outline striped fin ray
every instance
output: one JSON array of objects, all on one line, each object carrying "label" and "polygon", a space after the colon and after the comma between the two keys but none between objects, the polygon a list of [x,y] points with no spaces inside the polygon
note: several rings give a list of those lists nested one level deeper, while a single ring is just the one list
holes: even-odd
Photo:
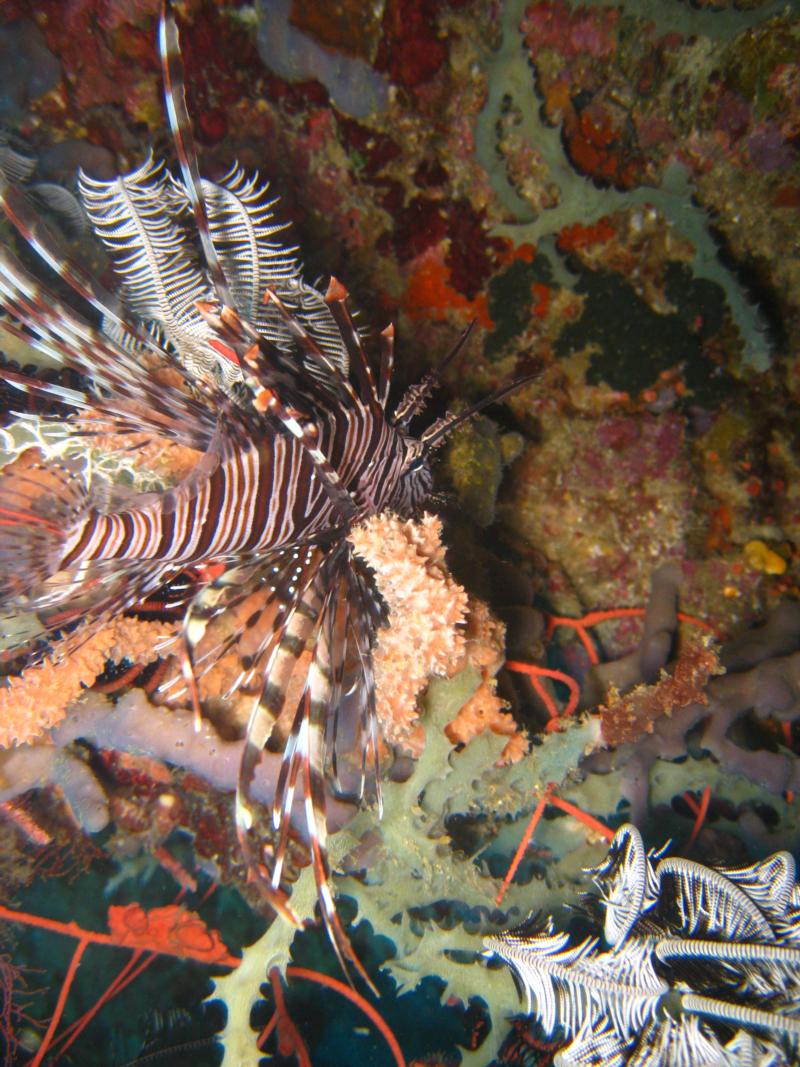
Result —
[{"label": "striped fin ray", "polygon": [[347,306],[348,291],[335,277],[331,277],[325,296],[325,302],[330,308],[350,357],[351,365],[354,369],[360,385],[362,401],[374,410],[381,408],[379,397],[372,369],[360,336],[356,328]]},{"label": "striped fin ray", "polygon": [[[221,398],[211,384],[204,388],[208,402],[202,403],[187,393],[158,381],[132,354],[115,344],[73,311],[60,303],[55,296],[30,275],[8,249],[0,246],[0,305],[11,318],[0,320],[0,327],[48,354],[59,362],[82,372],[109,395],[100,397],[82,390],[83,407],[121,418],[123,423],[132,417],[142,427],[195,448],[205,448],[216,428],[215,410]],[[12,384],[36,391],[37,384],[21,375],[3,374]]]},{"label": "striped fin ray", "polygon": [[333,787],[340,796],[362,802],[368,781],[372,781],[379,814],[382,810],[378,756],[378,740],[375,679],[372,662],[372,652],[378,629],[388,621],[387,608],[377,593],[371,577],[362,568],[357,558],[351,556],[344,578],[344,587],[338,600],[336,614],[332,621],[331,660],[331,713],[326,718],[325,748],[327,765]]},{"label": "striped fin ray", "polygon": [[178,32],[170,0],[162,0],[158,34],[165,102],[172,134],[185,186],[192,208],[203,253],[215,294],[220,303],[226,306],[233,306],[233,300],[226,276],[212,241],[203,185],[199,172],[192,130],[185,99],[183,63],[180,52]]},{"label": "striped fin ray", "polygon": [[[317,887],[322,918],[345,975],[355,972],[369,982],[336,915],[327,856],[326,779],[330,754],[326,742],[327,724],[338,714],[341,689],[336,680],[345,674],[348,616],[361,607],[351,603],[351,562],[349,546],[341,542],[327,553],[312,547],[301,557],[285,561],[281,584],[286,598],[263,662],[263,688],[249,722],[237,796],[237,827],[247,863],[260,885],[266,880],[270,891],[280,893],[283,868],[301,799],[302,820]],[[274,834],[270,860],[257,856],[263,840],[254,832],[254,814],[248,789],[264,748],[283,745],[283,757],[275,793],[272,818]],[[284,743],[279,738],[288,723],[288,734]]]},{"label": "striped fin ray", "polygon": [[339,595],[332,609],[331,621],[330,656],[330,694],[329,703],[334,712],[326,717],[324,743],[329,765],[331,787],[340,795],[347,794],[348,786],[344,784],[340,775],[339,756],[339,728],[341,720],[340,711],[346,698],[346,690],[349,684],[348,668],[352,655],[352,645],[348,625],[349,597]]},{"label": "striped fin ray", "polygon": [[275,290],[267,288],[264,297],[265,304],[273,304],[277,309],[287,329],[308,358],[329,376],[331,381],[338,389],[345,400],[357,405],[358,399],[352,386],[346,377],[330,359],[307,330],[302,322],[281,299]]},{"label": "striped fin ray", "polygon": [[[277,579],[293,556],[293,548],[274,552],[270,558],[248,565],[235,565],[227,567],[222,574],[203,586],[193,597],[186,611],[183,626],[189,660],[198,682],[229,652],[237,650],[242,667],[239,676],[222,696],[226,699],[239,689],[249,690],[260,671],[273,639],[275,617],[285,603]],[[162,683],[158,691],[179,699],[186,690],[175,689],[183,676],[179,675]]]},{"label": "striped fin ray", "polygon": [[[377,594],[371,579],[353,563],[348,576],[351,586],[347,624],[358,658],[357,669],[350,682],[349,693],[358,705],[355,717],[357,732],[355,745],[349,744],[347,750],[361,753],[358,799],[363,797],[370,773],[367,766],[370,755],[372,762],[371,776],[373,780],[379,818],[383,810],[380,781],[376,687],[372,656],[372,650],[376,641],[377,630],[388,623],[388,610]],[[335,721],[337,730],[339,725],[337,716]]]},{"label": "striped fin ray", "polygon": [[[277,593],[278,605],[272,628],[263,641],[256,658],[262,665],[262,684],[260,694],[253,707],[247,727],[246,740],[237,786],[235,816],[240,846],[250,875],[272,905],[275,894],[281,899],[280,879],[273,878],[275,863],[266,864],[264,838],[256,828],[251,788],[254,775],[263,751],[290,711],[287,698],[293,678],[316,622],[313,610],[305,603],[318,572],[322,557],[319,549],[310,548],[301,556],[294,550],[273,566],[273,579],[269,590]],[[288,840],[289,825],[287,821],[284,848]],[[277,866],[283,865],[281,855]]]},{"label": "striped fin ray", "polygon": [[31,603],[49,629],[61,628],[82,620],[100,623],[132,609],[141,601],[153,594],[178,573],[179,569],[169,562],[161,560],[105,560],[95,561],[80,568],[76,573],[68,572],[50,579],[44,593]]},{"label": "striped fin ray", "polygon": [[261,667],[263,681],[259,697],[253,708],[247,728],[247,743],[243,757],[237,799],[237,821],[240,831],[250,831],[253,823],[249,791],[252,776],[264,749],[293,713],[289,705],[289,694],[297,691],[291,688],[299,660],[306,654],[306,647],[316,625],[319,607],[314,598],[314,587],[324,557],[320,549],[310,546],[303,550],[292,550],[274,564],[270,592],[277,597],[278,605],[272,628],[265,636],[255,656]]},{"label": "striped fin ray", "polygon": [[[110,397],[102,397],[87,390],[79,390],[62,386],[57,383],[26,376],[2,367],[0,371],[0,379],[29,396],[38,399],[49,397],[93,416],[91,424],[70,427],[69,437],[88,439],[101,435],[149,432],[157,436],[174,440],[196,450],[204,449],[208,436],[197,431],[201,428],[176,423],[173,412],[168,414],[143,405]],[[30,344],[30,339],[21,331],[16,331],[0,320],[0,329]],[[28,420],[31,416],[29,412],[9,410],[17,420]],[[36,348],[50,352],[50,346],[36,344]],[[63,431],[63,421],[56,420],[56,425]],[[63,355],[52,350],[54,355]]]},{"label": "striped fin ray", "polygon": [[381,407],[385,411],[387,406],[394,368],[394,344],[395,332],[394,327],[391,323],[380,333],[380,361],[378,385],[378,394]]},{"label": "striped fin ray", "polygon": [[[87,403],[87,394],[83,392],[42,379],[30,378],[24,375],[8,370],[4,367],[0,373],[3,380],[24,392],[34,396],[48,396],[77,408],[84,409],[95,405]],[[5,321],[0,319],[0,329],[29,344],[29,340],[22,330],[17,330]],[[28,412],[9,411],[15,418],[26,419],[31,416]]]},{"label": "striped fin ray", "polygon": [[37,450],[28,449],[4,471],[0,485],[0,598],[4,600],[29,593],[30,582],[42,582],[53,573],[67,532],[82,514],[86,506],[86,488],[82,473],[75,465],[67,462],[44,462]]},{"label": "striped fin ray", "polygon": [[[295,705],[294,717],[284,750],[281,769],[276,787],[272,816],[273,828],[279,833],[274,849],[273,884],[279,884],[286,847],[295,791],[299,777],[301,786],[306,779],[302,769],[313,744],[324,744],[324,740],[318,733],[316,724],[312,726],[311,712],[322,707],[329,713],[322,718],[322,722],[336,716],[334,673],[339,674],[338,664],[335,672],[331,662],[331,650],[335,647],[338,655],[342,646],[334,642],[337,618],[343,605],[341,572],[334,574],[331,581],[326,582],[326,572],[341,561],[342,548],[324,561],[312,576],[302,600],[306,615],[310,618],[316,615],[314,629],[303,652],[298,658],[297,664],[302,682],[302,694],[298,700],[296,691],[287,690],[286,711]],[[324,823],[324,793],[321,806],[312,822],[306,821],[308,831],[316,830],[320,812]],[[325,698],[313,703],[306,699],[312,691],[320,697],[324,690]]]},{"label": "striped fin ray", "polygon": [[365,981],[375,996],[377,991],[355,953],[338,916],[330,881],[330,869],[327,855],[326,784],[325,721],[331,710],[331,663],[334,609],[338,590],[334,588],[328,592],[321,620],[319,638],[316,642],[305,691],[301,702],[302,716],[300,726],[305,745],[298,745],[303,777],[305,818],[321,916],[340,965],[347,979],[352,983],[351,970]]},{"label": "striped fin ray", "polygon": [[[301,321],[331,362],[345,375],[348,371],[348,354],[337,325],[323,296],[315,286],[305,283],[300,275],[285,284],[272,286],[297,318]],[[272,309],[266,304],[258,325],[269,335],[274,326],[271,316]],[[311,373],[316,373],[313,363],[309,369]]]},{"label": "striped fin ray", "polygon": [[239,168],[234,168],[219,185],[201,179],[185,97],[178,31],[169,0],[162,0],[159,38],[166,106],[183,180],[183,188],[174,183],[175,195],[189,198],[213,289],[221,306],[235,308],[265,337],[282,347],[286,347],[286,324],[257,303],[267,288],[281,289],[296,316],[309,328],[333,367],[347,371],[346,356],[335,325],[320,295],[303,281],[292,251],[271,242],[268,238],[285,227],[267,224],[273,203],[265,199],[265,187],[258,188],[257,179],[248,180]]},{"label": "striped fin ray", "polygon": [[285,403],[275,386],[276,372],[263,350],[270,347],[230,308],[223,308],[218,315],[201,305],[203,314],[219,335],[233,346],[239,357],[245,382],[251,390],[255,410],[262,415],[271,415],[301,446],[311,460],[320,483],[344,520],[352,520],[357,514],[357,503],[344,485],[337,471],[320,447],[320,431],[316,423]]},{"label": "striped fin ray", "polygon": [[346,646],[342,640],[346,620],[340,609],[342,599],[348,600],[350,555],[346,546],[339,546],[323,561],[307,594],[306,605],[311,613],[316,606],[318,614],[310,643],[310,655],[303,690],[298,703],[275,797],[275,813],[279,836],[275,851],[273,885],[280,872],[286,841],[294,789],[299,779],[303,792],[303,812],[321,917],[344,974],[351,981],[351,973],[358,974],[375,993],[374,987],[352,947],[339,919],[330,882],[330,870],[327,852],[326,786],[328,762],[325,740],[327,722],[340,711],[333,703],[335,695],[334,678],[342,664]]}]

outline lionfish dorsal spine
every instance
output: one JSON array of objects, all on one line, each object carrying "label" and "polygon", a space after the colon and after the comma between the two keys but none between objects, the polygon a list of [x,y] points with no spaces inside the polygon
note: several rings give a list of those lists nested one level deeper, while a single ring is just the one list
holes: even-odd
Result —
[{"label": "lionfish dorsal spine", "polygon": [[332,275],[324,298],[326,303],[331,309],[335,321],[343,338],[351,363],[354,368],[359,381],[362,399],[372,407],[382,409],[372,369],[361,338],[350,314],[347,304],[347,289]]},{"label": "lionfish dorsal spine", "polygon": [[191,204],[207,268],[214,291],[221,305],[234,306],[230,288],[212,239],[203,184],[200,177],[190,119],[186,105],[183,66],[179,45],[178,31],[174,19],[170,0],[162,0],[158,39],[166,106],[175,147],[186,190]]}]

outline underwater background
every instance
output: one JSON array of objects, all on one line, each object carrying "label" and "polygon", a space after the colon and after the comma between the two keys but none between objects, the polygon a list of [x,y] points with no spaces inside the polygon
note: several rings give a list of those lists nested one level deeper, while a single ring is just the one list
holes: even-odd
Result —
[{"label": "underwater background", "polygon": [[[117,729],[72,737],[53,765],[46,736],[21,750],[12,721],[22,697],[0,699],[0,1037],[0,1064],[199,1065],[531,1065],[550,1064],[560,1044],[525,1016],[509,973],[480,961],[483,935],[575,902],[620,824],[635,822],[648,845],[709,863],[746,864],[800,844],[800,605],[800,428],[800,4],[762,0],[630,0],[620,3],[559,0],[268,0],[252,3],[176,0],[188,99],[203,174],[215,180],[236,161],[268,180],[310,280],[335,275],[345,283],[367,334],[395,322],[399,381],[407,385],[445,356],[469,322],[476,324],[444,390],[450,407],[472,403],[516,376],[536,372],[536,380],[461,429],[440,453],[437,503],[451,577],[468,591],[467,659],[443,665],[420,699],[421,720],[388,747],[383,819],[368,805],[329,841],[339,913],[379,995],[359,987],[388,1030],[354,1001],[323,932],[271,921],[245,877],[232,820],[231,793],[164,748],[125,741],[125,716],[140,716],[159,682],[160,661],[121,639],[99,650],[96,664],[61,663],[35,701],[64,692],[119,716]],[[108,283],[111,272],[74,199],[77,168],[104,179],[137,167],[150,149],[173,164],[155,42],[158,0],[6,0],[0,6],[0,123],[8,150],[30,162],[16,176],[82,262]],[[141,472],[123,446],[105,459],[114,477],[146,489],[169,480],[176,456],[149,455]],[[2,384],[3,459],[29,444],[14,420],[20,395]],[[315,884],[298,863],[292,904],[302,916],[314,913]],[[71,796],[64,779],[82,764],[102,799]],[[500,885],[536,808],[540,817],[511,885]],[[2,365],[26,368],[35,355],[2,338]],[[33,268],[34,258],[3,223],[3,234]],[[428,640],[435,644],[439,605],[430,603]],[[419,655],[409,638],[402,665]],[[33,372],[62,382],[52,366]]]}]

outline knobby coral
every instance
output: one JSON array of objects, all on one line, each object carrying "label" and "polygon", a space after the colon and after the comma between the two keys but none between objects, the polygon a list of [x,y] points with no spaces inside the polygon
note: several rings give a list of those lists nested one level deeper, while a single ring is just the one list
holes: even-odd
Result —
[{"label": "knobby coral", "polygon": [[441,542],[441,519],[427,514],[421,522],[403,521],[394,516],[380,515],[371,518],[351,531],[349,538],[358,553],[375,572],[381,594],[389,607],[391,627],[380,632],[378,648],[374,663],[377,689],[378,716],[385,738],[392,743],[407,742],[418,716],[417,697],[430,674],[446,674],[463,655],[465,647],[464,625],[467,609],[467,593],[449,576],[444,565],[444,548]]},{"label": "knobby coral", "polygon": [[454,580],[446,568],[441,519],[427,513],[419,522],[403,521],[392,515],[374,516],[351,531],[349,538],[358,553],[374,571],[380,592],[389,609],[389,625],[380,631],[374,661],[376,679],[377,713],[384,740],[419,755],[424,744],[424,734],[419,724],[419,697],[432,675],[450,677],[467,665],[477,666],[486,675],[481,686],[460,713],[459,721],[447,729],[452,743],[465,743],[486,728],[511,737],[506,758],[520,757],[526,745],[512,718],[501,710],[504,703],[495,695],[493,676],[502,663],[504,628]]}]

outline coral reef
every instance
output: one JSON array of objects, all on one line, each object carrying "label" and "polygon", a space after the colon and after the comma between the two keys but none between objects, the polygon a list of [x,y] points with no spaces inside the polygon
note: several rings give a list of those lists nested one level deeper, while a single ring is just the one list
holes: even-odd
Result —
[{"label": "coral reef", "polygon": [[[599,709],[604,742],[615,745],[613,753],[600,753],[590,757],[585,766],[594,770],[622,770],[619,791],[630,803],[633,820],[643,822],[648,808],[648,776],[655,760],[679,758],[689,754],[689,736],[694,727],[703,724],[697,741],[731,776],[741,775],[773,794],[792,794],[800,788],[800,763],[791,751],[771,751],[769,747],[753,748],[738,743],[729,736],[738,720],[752,711],[758,719],[792,723],[800,713],[800,610],[795,603],[781,606],[766,623],[732,645],[722,647],[720,658],[696,645],[683,650],[670,676],[651,686],[636,686],[621,698],[612,687],[606,705]],[[606,681],[614,671],[610,664],[603,674]],[[721,670],[726,671],[722,677],[709,678]]]},{"label": "coral reef", "polygon": [[[393,319],[410,359],[397,372],[405,380],[437,364],[469,321],[476,321],[469,344],[443,375],[454,409],[535,368],[538,380],[467,427],[443,450],[439,483],[450,574],[432,520],[415,532],[390,523],[362,551],[380,580],[394,626],[381,634],[381,716],[385,731],[384,816],[331,797],[333,881],[343,915],[407,1061],[524,1064],[554,1053],[531,1022],[503,1023],[515,1007],[505,971],[475,966],[484,939],[536,908],[550,914],[578,897],[585,867],[601,865],[609,837],[622,822],[636,822],[646,842],[729,869],[797,846],[800,460],[795,411],[800,393],[800,283],[796,235],[800,193],[797,13],[783,2],[579,0],[384,0],[354,18],[355,4],[177,2],[186,66],[186,85],[204,172],[217,179],[236,158],[269,180],[311,277],[337,274],[354,294],[365,334]],[[7,744],[49,728],[49,736],[2,752],[0,885],[42,913],[62,898],[84,928],[100,929],[108,908],[89,911],[88,898],[166,908],[180,885],[196,905],[216,877],[223,937],[234,923],[233,886],[253,903],[236,857],[230,798],[251,698],[223,699],[239,670],[227,660],[200,681],[208,719],[196,734],[173,662],[126,674],[157,654],[153,634],[170,632],[167,598],[137,619],[121,619],[77,651],[11,681],[0,697]],[[72,187],[76,166],[105,178],[140,163],[150,144],[163,145],[163,121],[153,43],[158,0],[8,2],[0,13],[0,114],[29,183]],[[298,841],[288,860],[294,912],[309,928],[250,926],[241,965],[214,984],[197,1057],[255,1067],[266,1053],[288,1060],[289,1015],[313,1062],[351,1064],[365,1022],[331,997],[300,993],[290,975],[281,1015],[276,968],[337,972],[312,933],[316,893]],[[165,486],[190,469],[197,456],[87,423],[80,438],[65,439],[57,405],[45,419],[2,389],[3,463],[32,448],[85,467],[110,499]],[[139,1021],[137,1002],[105,999],[103,986],[71,994],[103,1005],[74,1054],[107,1067],[156,1052],[179,1064],[180,1011],[196,1012],[209,987],[192,971],[177,992],[150,973],[147,998],[163,1012],[112,1048],[113,1021]],[[103,855],[90,869],[91,892],[70,896],[62,879],[41,874],[60,845],[89,850],[75,822]],[[266,754],[257,793],[268,821],[278,757]],[[108,267],[75,231],[65,242],[99,276]],[[3,363],[12,370],[35,357],[3,338]],[[41,639],[36,618],[2,622],[7,633]],[[362,1060],[397,1063],[378,1032]],[[525,834],[531,838],[500,904],[497,893]],[[22,934],[10,950],[20,964],[42,959]],[[506,624],[506,655],[531,673],[504,671],[500,618]],[[53,1017],[58,987],[36,1006],[39,1019]],[[17,1014],[16,1032],[35,1049],[38,1037]],[[394,595],[410,582],[425,604]],[[203,651],[227,635],[210,624]],[[71,384],[51,369],[36,372],[59,387]],[[281,1016],[260,1050],[258,1029]]]}]

